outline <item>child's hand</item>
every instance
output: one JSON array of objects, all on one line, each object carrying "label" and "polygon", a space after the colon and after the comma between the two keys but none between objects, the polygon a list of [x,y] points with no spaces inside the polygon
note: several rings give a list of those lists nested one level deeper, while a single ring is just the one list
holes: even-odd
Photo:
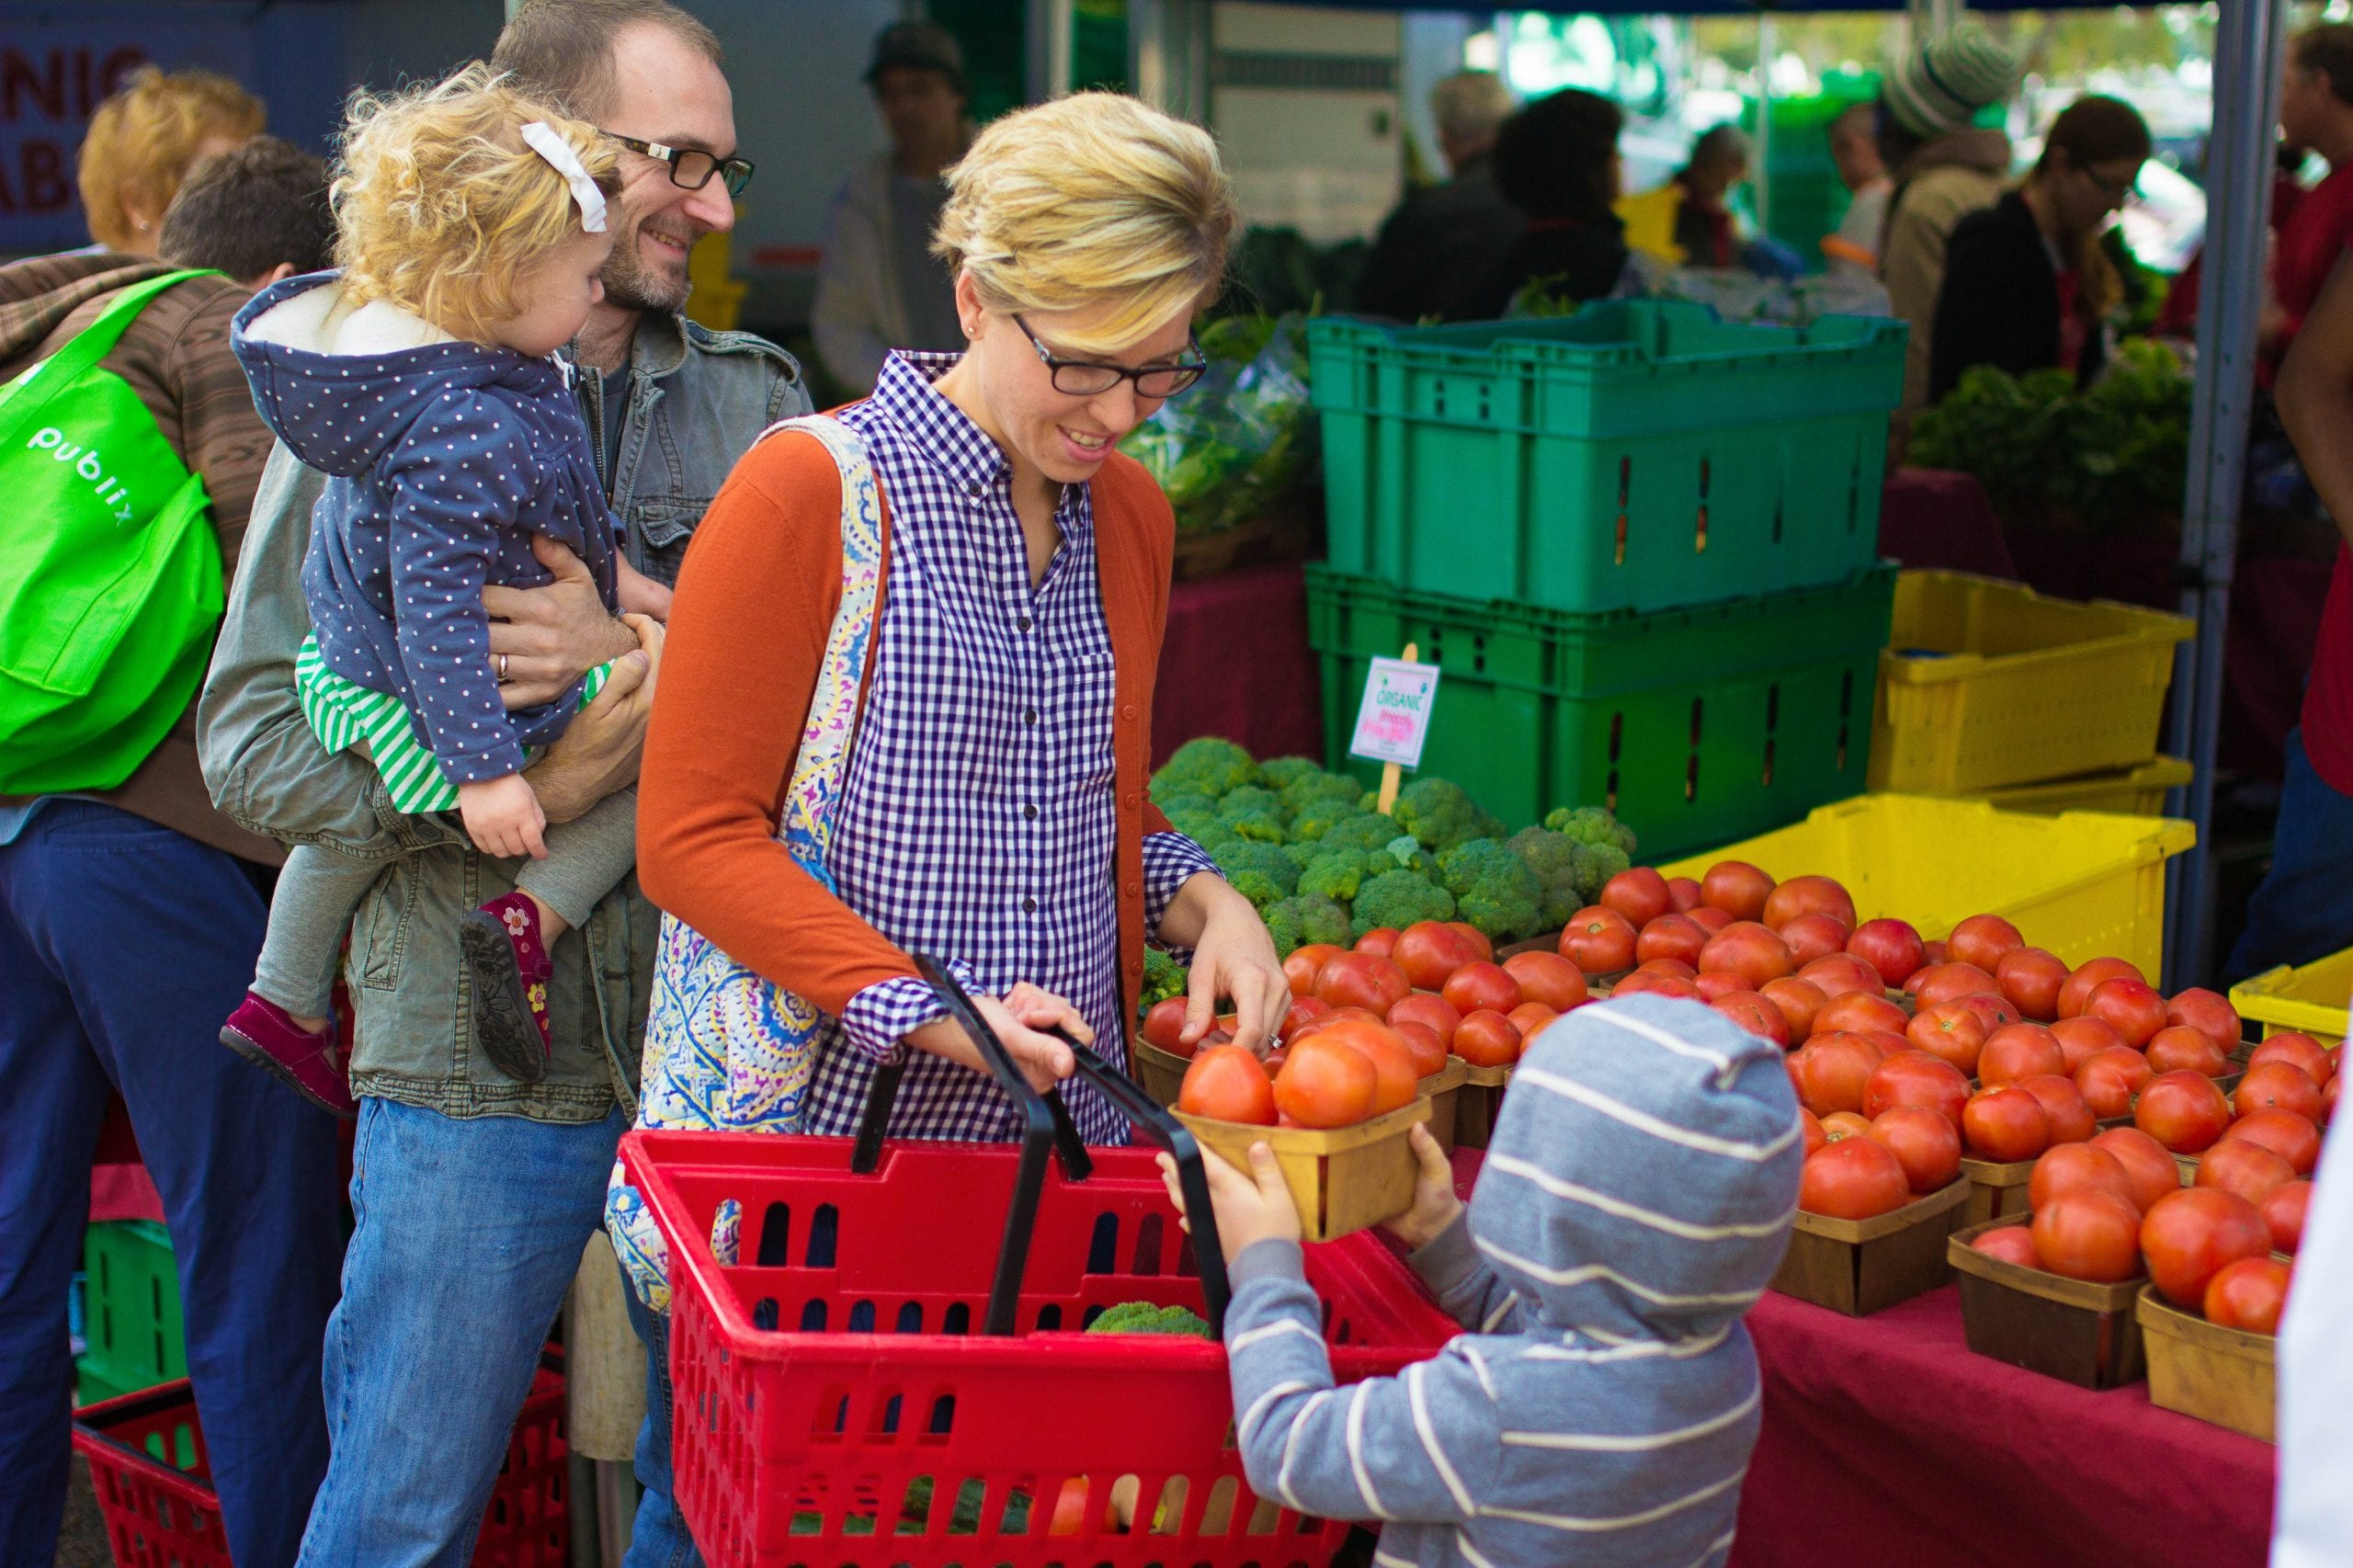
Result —
[{"label": "child's hand", "polygon": [[542,839],[547,819],[533,788],[520,774],[459,785],[460,810],[466,833],[479,850],[495,857],[545,858],[548,855]]},{"label": "child's hand", "polygon": [[672,590],[637,570],[624,559],[617,562],[617,585],[620,608],[625,613],[643,614],[665,622],[672,600]]},{"label": "child's hand", "polygon": [[[1245,1175],[1222,1156],[1204,1149],[1203,1163],[1222,1250],[1229,1265],[1256,1242],[1267,1240],[1300,1242],[1302,1233],[1298,1212],[1286,1182],[1269,1146],[1260,1142],[1250,1148],[1251,1171]],[[1157,1157],[1166,1188],[1188,1233],[1190,1227],[1174,1159],[1165,1152]]]},{"label": "child's hand", "polygon": [[1425,1122],[1413,1126],[1408,1138],[1419,1167],[1413,1205],[1404,1212],[1382,1223],[1382,1228],[1411,1250],[1418,1250],[1432,1242],[1454,1221],[1462,1206],[1456,1191],[1451,1165]]}]

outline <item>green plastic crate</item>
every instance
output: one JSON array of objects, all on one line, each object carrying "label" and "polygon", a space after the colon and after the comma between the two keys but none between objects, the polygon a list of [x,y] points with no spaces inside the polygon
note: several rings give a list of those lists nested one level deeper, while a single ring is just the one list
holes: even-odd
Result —
[{"label": "green plastic crate", "polygon": [[170,1239],[165,1226],[145,1221],[95,1221],[86,1227],[85,1244],[86,1350],[76,1365],[82,1403],[117,1393],[134,1392],[187,1376],[180,1291]]},{"label": "green plastic crate", "polygon": [[1653,611],[1845,582],[1875,562],[1889,412],[1901,397],[1906,327],[1895,321],[1831,316],[1803,327],[1725,324],[1706,305],[1687,301],[1620,301],[1594,304],[1567,318],[1407,329],[1333,318],[1310,324],[1313,396],[1323,422],[1331,566],[1420,592],[1511,601],[1573,613]]},{"label": "green plastic crate", "polygon": [[1635,829],[1645,861],[1728,841],[1800,819],[1814,807],[1859,793],[1867,775],[1874,669],[1887,636],[1896,572],[1879,565],[1839,585],[1678,610],[1577,617],[1511,604],[1423,595],[1311,565],[1307,579],[1310,640],[1321,664],[1327,758],[1372,785],[1380,767],[1347,757],[1370,656],[1396,656],[1408,642],[1442,672],[1421,771],[1454,780],[1516,830],[1560,805],[1605,804]]}]

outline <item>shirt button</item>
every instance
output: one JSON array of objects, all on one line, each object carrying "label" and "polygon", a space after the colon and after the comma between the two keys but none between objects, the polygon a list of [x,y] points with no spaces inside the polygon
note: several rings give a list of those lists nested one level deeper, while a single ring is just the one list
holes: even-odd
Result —
[{"label": "shirt button", "polygon": [[1017,621],[1017,629],[1025,632],[1032,628],[1032,620],[1030,617],[1025,615],[1018,618]]},{"label": "shirt button", "polygon": [[1021,906],[1025,913],[1035,913],[1038,906],[1035,898],[1025,898]]},{"label": "shirt button", "polygon": [[1024,710],[1023,720],[1025,724],[1034,726],[1038,721],[1038,715],[1035,710]]},{"label": "shirt button", "polygon": [[973,497],[978,497],[983,494],[983,486],[978,482],[968,482],[965,487],[967,494]]},{"label": "shirt button", "polygon": [[1023,813],[1026,819],[1036,820],[1040,814],[1037,807],[1033,804],[1023,807]]},{"label": "shirt button", "polygon": [[1138,718],[1138,708],[1132,704],[1123,705],[1120,710],[1120,716],[1123,721],[1133,722]]},{"label": "shirt button", "polygon": [[1131,881],[1125,884],[1124,892],[1129,898],[1137,898],[1142,896],[1142,890],[1141,882],[1134,881]]},{"label": "shirt button", "polygon": [[1140,809],[1141,798],[1138,793],[1131,791],[1124,798],[1124,802],[1126,809],[1132,811]]}]

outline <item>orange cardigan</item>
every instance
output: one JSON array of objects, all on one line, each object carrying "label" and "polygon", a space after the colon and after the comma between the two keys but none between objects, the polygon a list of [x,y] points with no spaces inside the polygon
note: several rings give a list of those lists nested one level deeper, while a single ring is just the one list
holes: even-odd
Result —
[{"label": "orange cardigan", "polygon": [[[841,588],[840,480],[831,456],[813,438],[784,434],[760,441],[738,463],[696,531],[677,580],[639,780],[638,873],[645,895],[741,963],[833,1015],[870,984],[916,972],[910,957],[799,867],[775,834]],[[1122,990],[1131,1019],[1141,994],[1144,947],[1142,839],[1170,825],[1146,795],[1154,691],[1169,593],[1174,532],[1171,506],[1140,463],[1115,452],[1090,483],[1099,585],[1115,661],[1116,873]],[[888,588],[888,496],[884,496],[882,589]]]}]

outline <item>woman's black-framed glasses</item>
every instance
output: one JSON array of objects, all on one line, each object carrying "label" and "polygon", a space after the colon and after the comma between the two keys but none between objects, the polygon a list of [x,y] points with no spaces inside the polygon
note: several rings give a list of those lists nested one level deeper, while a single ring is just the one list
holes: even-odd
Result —
[{"label": "woman's black-framed glasses", "polygon": [[1123,380],[1133,381],[1138,396],[1158,400],[1178,395],[1197,383],[1208,368],[1197,339],[1188,335],[1189,361],[1134,369],[1095,361],[1065,359],[1053,356],[1017,312],[1012,316],[1049,369],[1053,389],[1068,396],[1092,396],[1108,391]]},{"label": "woman's black-framed glasses", "polygon": [[754,175],[755,165],[737,156],[722,160],[699,149],[678,148],[600,130],[601,134],[631,150],[668,165],[672,184],[689,190],[701,190],[716,174],[723,176],[725,187],[732,197],[741,195]]}]

